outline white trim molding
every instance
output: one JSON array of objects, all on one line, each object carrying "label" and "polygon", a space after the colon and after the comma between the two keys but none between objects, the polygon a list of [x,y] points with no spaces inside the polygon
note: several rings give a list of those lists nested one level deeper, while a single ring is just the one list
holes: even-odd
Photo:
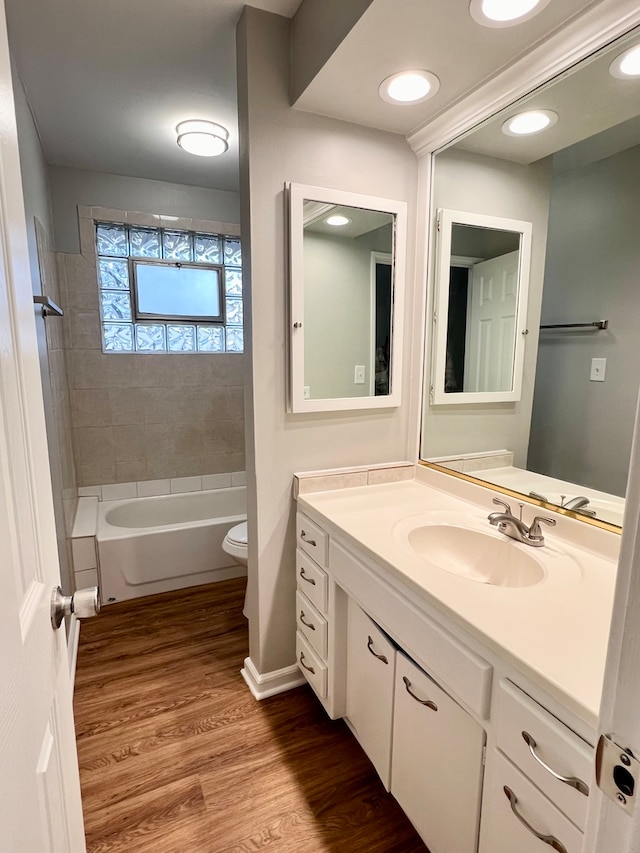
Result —
[{"label": "white trim molding", "polygon": [[294,665],[262,674],[258,671],[250,657],[244,659],[244,666],[241,670],[241,674],[255,699],[261,700],[277,694],[285,692],[306,683],[305,679],[297,665]]},{"label": "white trim molding", "polygon": [[552,79],[640,24],[640,7],[637,0],[604,0],[580,15],[578,19],[559,30],[520,59],[463,98],[454,106],[408,135],[408,142],[419,157],[427,156],[455,139],[480,123]]}]

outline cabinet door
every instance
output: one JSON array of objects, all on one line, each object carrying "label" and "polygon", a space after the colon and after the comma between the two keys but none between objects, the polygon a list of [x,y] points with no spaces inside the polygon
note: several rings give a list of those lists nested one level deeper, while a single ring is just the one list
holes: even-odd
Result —
[{"label": "cabinet door", "polygon": [[490,757],[483,801],[482,824],[480,838],[480,853],[545,853],[554,850],[564,853],[580,853],[583,845],[582,833],[513,765],[496,750]]},{"label": "cabinet door", "polygon": [[347,718],[355,735],[374,766],[387,790],[389,789],[391,740],[395,660],[395,648],[382,631],[353,601],[349,599],[348,614],[347,679]]},{"label": "cabinet door", "polygon": [[429,848],[432,853],[475,853],[477,848],[479,815],[482,784],[484,729],[411,661],[397,652],[391,791]]}]

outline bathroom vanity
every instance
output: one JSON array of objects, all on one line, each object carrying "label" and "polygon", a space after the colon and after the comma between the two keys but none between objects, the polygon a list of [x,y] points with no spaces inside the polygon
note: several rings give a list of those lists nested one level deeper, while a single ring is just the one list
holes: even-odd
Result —
[{"label": "bathroom vanity", "polygon": [[[297,533],[297,661],[330,717],[344,718],[374,765],[386,788],[395,796],[432,853],[537,853],[549,848],[570,853],[580,852],[589,792],[594,782],[594,748],[615,580],[619,536],[558,514],[555,528],[544,527],[545,545],[535,548],[503,536],[486,518],[496,508],[485,488],[418,466],[414,480],[305,494],[298,496]],[[525,504],[524,519],[529,525],[540,508]]]}]

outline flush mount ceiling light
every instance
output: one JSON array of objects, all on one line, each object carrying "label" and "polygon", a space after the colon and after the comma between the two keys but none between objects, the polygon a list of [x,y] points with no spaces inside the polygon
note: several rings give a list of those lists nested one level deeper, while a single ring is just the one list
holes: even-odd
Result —
[{"label": "flush mount ceiling light", "polygon": [[536,134],[553,126],[558,120],[558,114],[550,110],[533,110],[518,114],[506,120],[502,126],[502,131],[507,135],[516,137]]},{"label": "flush mount ceiling light", "polygon": [[176,126],[177,143],[181,148],[189,153],[201,156],[217,156],[225,153],[228,149],[229,132],[222,126],[213,122],[202,120],[188,120],[180,123]]},{"label": "flush mount ceiling light", "polygon": [[410,70],[396,73],[384,79],[378,88],[381,99],[393,104],[416,104],[424,101],[436,94],[440,85],[439,79],[429,71],[421,70]]},{"label": "flush mount ceiling light", "polygon": [[640,45],[636,45],[619,55],[610,65],[609,70],[612,76],[622,79],[627,79],[640,76]]},{"label": "flush mount ceiling light", "polygon": [[536,15],[549,4],[550,0],[470,0],[470,14],[477,23],[487,27],[506,27],[518,24]]},{"label": "flush mount ceiling light", "polygon": [[344,226],[350,223],[352,220],[347,217],[339,214],[335,214],[330,216],[325,220],[326,224],[337,227]]}]

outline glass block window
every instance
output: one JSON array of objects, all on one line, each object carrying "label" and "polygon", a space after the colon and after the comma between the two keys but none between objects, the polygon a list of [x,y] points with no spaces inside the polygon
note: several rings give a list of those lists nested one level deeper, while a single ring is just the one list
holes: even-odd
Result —
[{"label": "glass block window", "polygon": [[243,317],[241,244],[237,237],[160,228],[96,222],[96,241],[104,352],[243,353]]}]

